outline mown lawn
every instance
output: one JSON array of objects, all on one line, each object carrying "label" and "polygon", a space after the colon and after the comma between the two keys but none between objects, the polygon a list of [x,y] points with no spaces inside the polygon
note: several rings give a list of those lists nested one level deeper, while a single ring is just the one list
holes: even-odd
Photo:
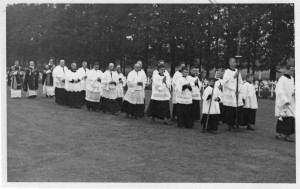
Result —
[{"label": "mown lawn", "polygon": [[[237,134],[226,131],[227,127],[223,123],[219,127],[220,134],[215,135],[202,133],[199,123],[191,130],[177,128],[175,123],[170,126],[163,125],[159,120],[157,124],[151,124],[149,118],[138,120],[127,119],[124,115],[116,116],[101,113],[89,112],[84,109],[70,109],[66,107],[56,105],[53,99],[47,99],[40,94],[37,99],[27,99],[24,93],[22,99],[14,100],[10,98],[10,93],[8,89],[7,108],[8,182],[148,182],[211,182],[240,183],[256,182],[261,183],[296,183],[295,143],[291,143],[279,141],[274,138],[276,121],[274,114],[274,100],[259,100],[259,109],[257,113],[257,130],[253,132],[242,129]],[[148,104],[151,91],[147,91],[147,102]]]}]

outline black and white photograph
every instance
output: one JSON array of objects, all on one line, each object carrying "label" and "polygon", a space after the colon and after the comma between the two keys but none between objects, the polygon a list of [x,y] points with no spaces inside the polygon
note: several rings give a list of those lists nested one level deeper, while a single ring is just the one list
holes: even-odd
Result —
[{"label": "black and white photograph", "polygon": [[244,1],[220,1],[216,0],[160,2],[144,1],[129,2],[123,1],[74,1],[65,2],[6,1],[1,4],[1,124],[2,183],[3,187],[38,187],[37,183],[50,184],[76,184],[71,187],[90,186],[112,187],[115,183],[118,187],[184,187],[224,188],[229,186],[241,188],[271,187],[282,188],[296,188],[297,184],[296,147],[296,116],[296,59],[297,53],[295,46],[297,42],[295,17],[299,9],[295,1]]}]

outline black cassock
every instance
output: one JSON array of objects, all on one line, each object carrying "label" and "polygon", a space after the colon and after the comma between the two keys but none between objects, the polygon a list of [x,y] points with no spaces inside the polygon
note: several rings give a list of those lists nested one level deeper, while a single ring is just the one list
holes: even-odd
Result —
[{"label": "black cassock", "polygon": [[28,92],[27,91],[29,90],[34,91],[38,90],[38,83],[39,73],[37,69],[33,68],[30,67],[26,69],[24,83],[24,91]]},{"label": "black cassock", "polygon": [[[9,78],[8,82],[12,89],[17,90],[21,90],[22,80],[22,76],[20,72],[21,71],[21,67],[19,66],[14,66],[12,67],[11,67],[8,73],[8,78]],[[11,75],[11,73],[13,70],[19,72],[15,75]]]}]

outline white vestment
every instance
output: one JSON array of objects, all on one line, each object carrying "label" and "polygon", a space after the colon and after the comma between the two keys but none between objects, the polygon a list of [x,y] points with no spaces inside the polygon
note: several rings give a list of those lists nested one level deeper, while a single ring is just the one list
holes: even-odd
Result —
[{"label": "white vestment", "polygon": [[[221,101],[221,97],[219,91],[214,89],[212,97],[210,100],[207,100],[207,97],[212,94],[213,87],[209,86],[204,90],[203,95],[203,109],[202,113],[206,114],[210,113],[208,114],[220,114],[220,111],[219,102],[214,100],[216,99],[214,98],[220,98]],[[209,110],[210,102],[211,104],[210,110]]]},{"label": "white vestment", "polygon": [[65,81],[62,81],[66,79],[66,73],[68,70],[68,68],[66,66],[62,67],[59,65],[55,67],[53,71],[54,87],[61,88],[65,88]]},{"label": "white vestment", "polygon": [[[152,92],[151,99],[155,100],[162,101],[170,100],[171,96],[170,91],[169,92],[171,85],[171,80],[169,75],[167,74],[163,76],[161,76],[158,74],[153,74],[152,83]],[[166,82],[163,82],[163,78],[166,77]]]},{"label": "white vestment", "polygon": [[102,71],[93,69],[88,72],[86,83],[86,98],[84,98],[88,101],[95,102],[100,102],[101,89],[102,89],[100,81],[98,81],[98,78],[102,79]]},{"label": "white vestment", "polygon": [[182,87],[187,84],[191,84],[189,85],[193,88],[194,87],[194,83],[190,81],[187,77],[181,77],[177,79],[176,82],[175,87],[176,85],[176,102],[180,104],[192,104],[192,92],[188,89],[182,90]]},{"label": "white vestment", "polygon": [[86,80],[85,76],[87,76],[89,71],[91,71],[87,68],[84,69],[83,67],[82,67],[78,69],[78,72],[81,78],[81,82],[80,80],[81,86],[81,90],[86,90]]},{"label": "white vestment", "polygon": [[81,90],[81,82],[80,84],[81,77],[79,73],[77,72],[79,71],[74,72],[70,70],[68,70],[66,74],[66,78],[65,87],[66,90],[72,92],[80,92]]},{"label": "white vestment", "polygon": [[257,109],[258,109],[258,106],[256,94],[255,90],[254,85],[248,82],[246,82],[242,85],[241,96],[242,94],[242,99],[246,100],[245,101],[245,103],[244,108]]},{"label": "white vestment", "polygon": [[[127,79],[127,83],[128,89],[124,97],[124,101],[125,100],[132,104],[144,104],[145,92],[146,91],[144,91],[147,80],[146,76],[145,78],[145,73],[142,73],[142,71],[135,72],[137,71],[133,70],[130,72],[129,73]],[[138,82],[142,82],[143,84],[143,86],[138,86],[137,84]]]},{"label": "white vestment", "polygon": [[[276,87],[275,92],[276,92],[275,111],[275,116],[286,117],[295,117],[295,90],[294,79],[292,76],[291,79],[290,79],[285,76],[281,76],[278,81]],[[290,104],[289,106],[285,105],[288,101]]]},{"label": "white vestment", "polygon": [[[202,86],[202,84],[198,77],[187,76],[188,80],[192,83],[194,83],[193,87],[191,88],[193,89],[192,92],[192,99],[195,100],[201,100],[201,95],[200,91]],[[198,81],[198,86],[195,85],[195,82]]]},{"label": "white vestment", "polygon": [[[101,81],[102,87],[102,97],[110,99],[116,99],[117,97],[117,86],[119,82],[118,79],[118,73],[115,71],[110,71],[108,70],[103,73]],[[115,82],[116,84],[117,85],[111,84],[109,83],[111,82]]]},{"label": "white vestment", "polygon": [[[233,78],[237,70],[233,71],[229,69],[227,69],[224,74],[223,79],[223,94],[222,101],[224,105],[224,106],[237,107],[236,98],[237,79],[238,78]],[[238,106],[242,106],[243,104],[241,93],[241,89],[243,84],[242,78],[239,72],[238,81],[238,92],[239,90]]]},{"label": "white vestment", "polygon": [[182,73],[178,71],[176,71],[172,79],[172,89],[173,87],[172,94],[172,103],[175,104],[177,103],[177,99],[176,98],[177,94],[176,89],[177,89],[176,84],[177,80],[182,77]]},{"label": "white vestment", "polygon": [[[126,80],[125,76],[121,73],[119,73],[118,76],[119,83],[117,85],[117,97],[119,98],[123,98],[124,96],[124,88],[126,85]],[[122,83],[120,81],[121,79]]]}]

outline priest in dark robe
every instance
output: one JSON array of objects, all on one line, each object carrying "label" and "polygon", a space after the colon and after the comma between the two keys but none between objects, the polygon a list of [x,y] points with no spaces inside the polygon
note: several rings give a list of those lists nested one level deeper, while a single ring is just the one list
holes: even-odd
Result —
[{"label": "priest in dark robe", "polygon": [[22,83],[23,71],[20,70],[23,69],[19,66],[19,62],[17,59],[15,62],[15,65],[10,68],[9,71],[8,75],[11,87],[11,98],[21,98],[21,91]]},{"label": "priest in dark robe", "polygon": [[29,68],[27,68],[25,72],[24,87],[24,91],[26,91],[29,98],[33,98],[37,97],[38,86],[39,72],[36,68],[33,61],[30,61],[30,65]]},{"label": "priest in dark robe", "polygon": [[276,91],[275,112],[275,116],[278,117],[276,128],[276,139],[283,140],[289,142],[294,142],[294,139],[290,136],[296,133],[295,132],[295,85],[293,76],[295,71],[294,64],[292,64],[285,66],[285,68],[284,75],[281,76],[278,81],[276,87]]},{"label": "priest in dark robe", "polygon": [[55,96],[54,89],[54,85],[53,74],[52,74],[55,67],[53,64],[53,59],[50,59],[49,63],[46,65],[43,71],[43,77],[42,81],[43,87],[43,94],[46,95],[46,98],[53,98],[54,94]]}]

